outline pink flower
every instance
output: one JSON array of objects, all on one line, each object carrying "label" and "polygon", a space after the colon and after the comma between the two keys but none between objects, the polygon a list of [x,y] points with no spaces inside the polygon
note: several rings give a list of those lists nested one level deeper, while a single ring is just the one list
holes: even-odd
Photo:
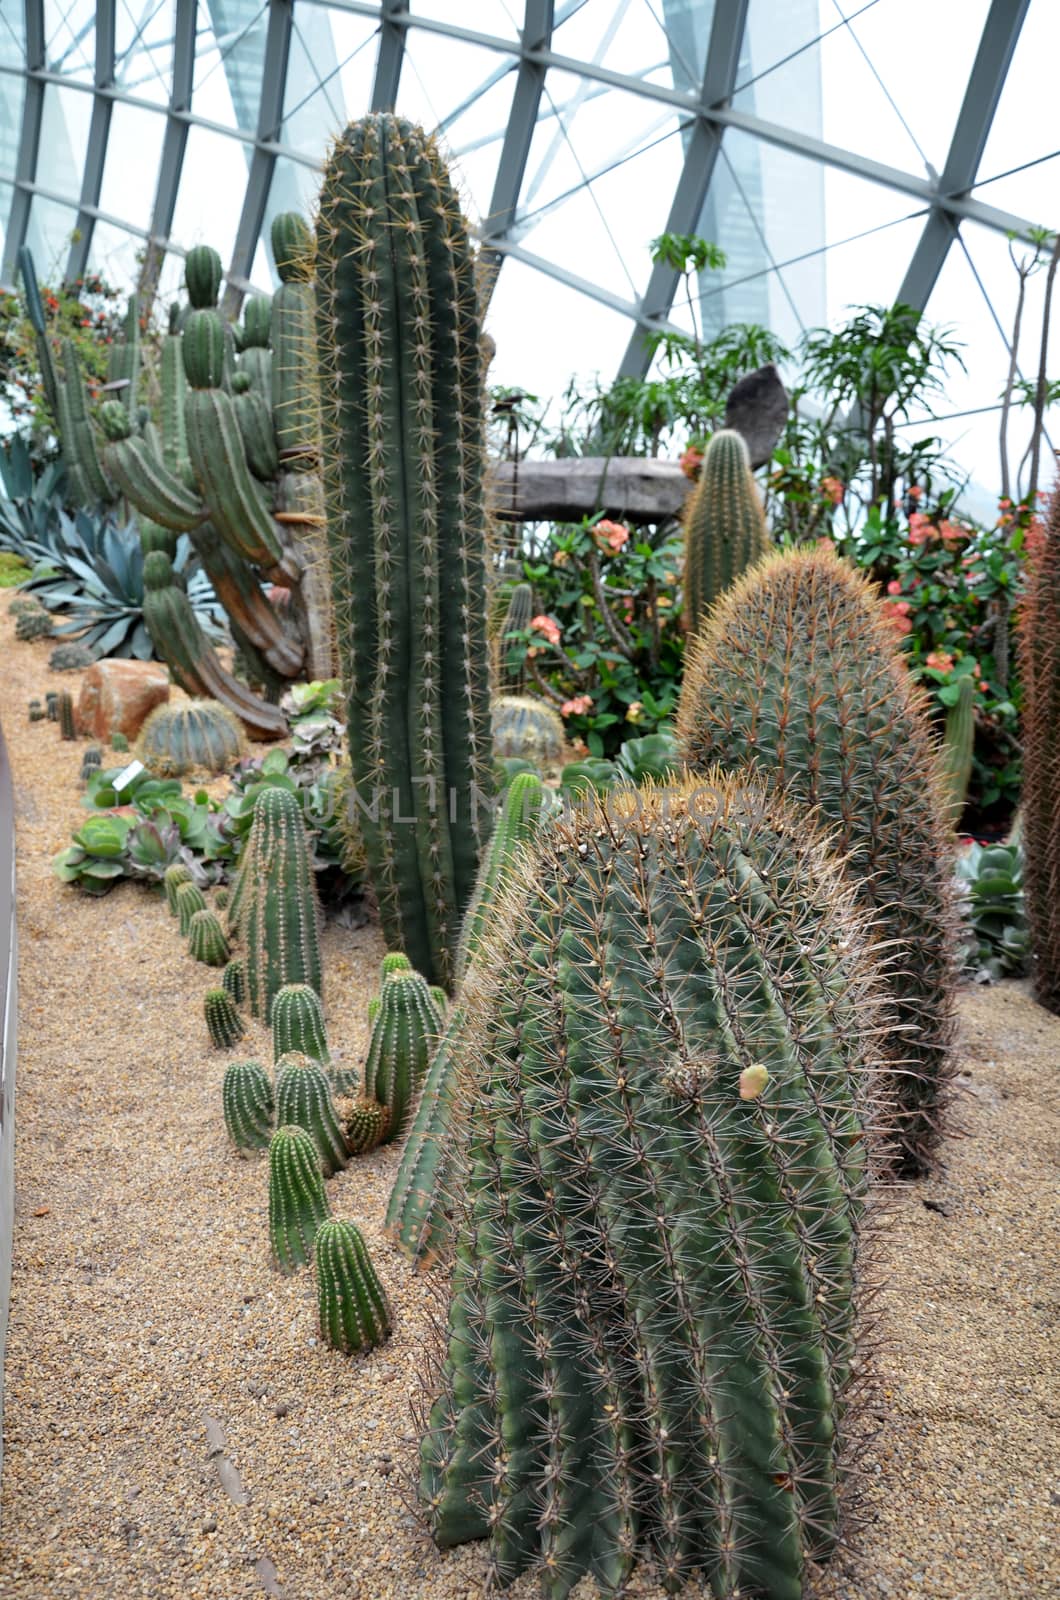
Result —
[{"label": "pink flower", "polygon": [[593,704],[593,698],[587,694],[582,694],[564,702],[561,708],[561,714],[566,717],[586,714]]},{"label": "pink flower", "polygon": [[907,496],[915,500],[919,500],[923,494],[923,488],[917,485],[910,485],[907,491]]},{"label": "pink flower", "polygon": [[931,536],[931,528],[929,518],[920,512],[912,512],[909,517],[909,543],[913,545],[921,545]]},{"label": "pink flower", "polygon": [[925,657],[925,663],[928,668],[942,672],[948,672],[952,670],[954,663],[954,657],[947,651],[932,651]]},{"label": "pink flower", "polygon": [[603,550],[609,550],[613,554],[618,553],[628,541],[630,536],[629,531],[625,526],[605,519],[597,523],[593,530],[593,536],[598,546]]},{"label": "pink flower", "polygon": [[839,480],[832,476],[827,476],[821,480],[820,486],[822,493],[836,505],[842,502],[845,492],[845,487]]},{"label": "pink flower", "polygon": [[894,579],[887,584],[887,594],[895,596],[902,593],[902,584],[900,580]]},{"label": "pink flower", "polygon": [[554,646],[559,646],[561,638],[561,631],[554,619],[544,614],[540,614],[531,619],[531,629],[540,633]]},{"label": "pink flower", "polygon": [[907,635],[912,632],[913,625],[908,615],[911,608],[910,603],[905,601],[884,601],[881,606],[885,618],[899,635]]},{"label": "pink flower", "polygon": [[821,549],[834,553],[836,549],[834,541],[830,538],[826,536],[821,536],[816,539],[816,546]]}]

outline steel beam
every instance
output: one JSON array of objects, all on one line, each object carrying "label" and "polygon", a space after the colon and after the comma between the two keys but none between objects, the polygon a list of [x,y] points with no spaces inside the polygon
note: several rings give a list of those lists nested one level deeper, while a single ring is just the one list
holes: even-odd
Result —
[{"label": "steel beam", "polygon": [[142,314],[146,316],[155,292],[172,225],[188,134],[194,78],[197,0],[176,0],[171,91],[155,196],[148,233],[148,244],[141,270],[139,287],[142,300]]},{"label": "steel beam", "polygon": [[404,57],[406,31],[411,21],[408,0],[382,0],[381,10],[379,47],[370,106],[373,113],[394,111]]},{"label": "steel beam", "polygon": [[6,234],[2,270],[3,282],[14,284],[19,250],[25,243],[32,200],[32,185],[36,178],[45,87],[43,82],[31,74],[45,69],[44,0],[25,0],[26,75],[21,130],[15,173],[15,186]]},{"label": "steel beam", "polygon": [[263,224],[276,160],[276,152],[282,127],[285,92],[293,22],[293,0],[270,0],[268,26],[262,77],[257,134],[236,239],[228,272],[222,307],[224,314],[234,320],[239,311],[245,294],[239,285],[249,278],[256,248]]},{"label": "steel beam", "polygon": [[[701,214],[721,144],[722,129],[705,114],[724,108],[732,98],[750,0],[730,0],[729,4],[716,3],[707,50],[701,93],[701,108],[688,139],[683,166],[664,231],[685,236],[694,232]],[[659,318],[668,318],[682,274],[664,263],[654,264],[641,306],[651,328]],[[641,378],[646,374],[652,358],[652,345],[642,325],[634,329],[618,375]]]},{"label": "steel beam", "polygon": [[66,266],[66,282],[73,285],[85,275],[102,187],[113,105],[113,101],[108,92],[113,86],[115,74],[115,24],[116,0],[98,0],[95,18],[95,58],[93,107],[82,177],[81,195],[75,232]]}]

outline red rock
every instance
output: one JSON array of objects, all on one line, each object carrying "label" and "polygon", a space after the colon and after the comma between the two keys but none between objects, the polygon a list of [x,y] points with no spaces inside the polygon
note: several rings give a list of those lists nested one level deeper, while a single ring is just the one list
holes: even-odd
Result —
[{"label": "red rock", "polygon": [[158,705],[170,699],[170,687],[167,669],[159,663],[113,658],[95,662],[83,675],[76,717],[80,734],[105,742],[117,731],[131,740],[136,736],[148,714]]}]

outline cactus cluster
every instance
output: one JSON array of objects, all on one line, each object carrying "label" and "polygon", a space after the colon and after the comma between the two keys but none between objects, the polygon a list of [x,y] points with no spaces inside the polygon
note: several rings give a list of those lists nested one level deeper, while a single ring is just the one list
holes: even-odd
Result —
[{"label": "cactus cluster", "polygon": [[561,759],[565,742],[563,723],[557,712],[543,701],[532,696],[504,695],[494,699],[491,705],[493,752],[496,759],[519,759],[529,761],[538,766],[556,765]]},{"label": "cactus cluster", "polygon": [[316,1144],[302,1127],[280,1123],[269,1142],[269,1232],[274,1264],[283,1273],[290,1274],[311,1261],[317,1231],[328,1218],[329,1210]]},{"label": "cactus cluster", "polygon": [[232,1062],[226,1069],[222,1086],[224,1120],[229,1137],[237,1149],[245,1152],[266,1148],[271,1142],[274,1120],[274,1103],[272,1087],[265,1069],[258,1061]]},{"label": "cactus cluster", "polygon": [[691,638],[699,632],[712,606],[743,572],[759,561],[771,548],[764,509],[755,484],[745,441],[737,431],[723,428],[713,434],[705,452],[700,477],[685,512],[685,556],[683,581],[686,631]]},{"label": "cactus cluster", "polygon": [[194,700],[185,704],[163,704],[154,709],[143,724],[137,746],[137,756],[151,772],[161,776],[180,776],[198,768],[216,774],[227,770],[242,756],[245,746],[241,727],[234,715],[213,700]]},{"label": "cactus cluster", "polygon": [[324,176],[317,227],[316,282],[324,470],[334,612],[347,699],[347,728],[360,828],[387,944],[404,949],[429,980],[450,987],[462,912],[471,894],[488,817],[479,801],[489,790],[488,660],[485,621],[484,411],[480,320],[473,251],[449,176],[432,139],[399,117],[382,113],[353,122],[332,148]]},{"label": "cactus cluster", "polygon": [[[402,1133],[414,1100],[425,1075],[432,1050],[444,1027],[443,1018],[424,978],[418,972],[398,969],[385,976],[373,1018],[367,1061],[364,1068],[364,1094],[384,1107],[388,1116],[383,1138],[390,1141]],[[347,1078],[340,1077],[339,1088],[348,1091],[353,1087]]]},{"label": "cactus cluster", "polygon": [[301,1127],[311,1136],[317,1149],[324,1177],[329,1177],[346,1166],[348,1153],[345,1137],[333,1099],[327,1076],[319,1063],[306,1055],[293,1051],[280,1057],[276,1064],[275,1091],[278,1123]]},{"label": "cactus cluster", "polygon": [[[253,1015],[268,1023],[276,994],[288,984],[307,984],[319,995],[323,992],[319,940],[319,916],[309,843],[299,797],[288,790],[270,787],[263,790],[256,801],[252,825],[244,853],[246,867],[240,878],[239,922],[245,941],[245,970],[248,1002]],[[228,909],[231,916],[235,893]]]},{"label": "cactus cluster", "polygon": [[92,665],[96,658],[93,652],[85,646],[75,641],[58,645],[51,653],[48,664],[50,670],[58,672],[82,670]]},{"label": "cactus cluster", "polygon": [[246,1031],[233,1000],[223,987],[214,987],[206,991],[204,998],[204,1013],[211,1041],[215,1048],[230,1048],[244,1037]]},{"label": "cactus cluster", "polygon": [[366,1351],[380,1344],[390,1335],[392,1319],[389,1304],[360,1232],[353,1224],[337,1220],[327,1220],[318,1228],[314,1249],[318,1296],[319,1327],[324,1343],[348,1355]]},{"label": "cactus cluster", "polygon": [[53,635],[53,624],[50,615],[42,609],[36,608],[31,611],[23,611],[17,615],[15,632],[16,640],[28,642]]},{"label": "cactus cluster", "polygon": [[1038,1000],[1050,1011],[1060,1016],[1060,738],[1060,487],[1054,489],[1044,527],[1035,527],[1028,551],[1028,578],[1020,631],[1020,657],[1023,689],[1024,769],[1023,804],[1023,847],[1027,913],[1031,937],[1033,983]]}]

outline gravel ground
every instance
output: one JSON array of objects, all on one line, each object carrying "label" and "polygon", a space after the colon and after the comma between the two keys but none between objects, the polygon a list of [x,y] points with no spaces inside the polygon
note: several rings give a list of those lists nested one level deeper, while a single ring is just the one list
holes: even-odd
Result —
[{"label": "gravel ground", "polygon": [[[415,1277],[378,1233],[397,1156],[392,1148],[356,1162],[328,1185],[333,1214],[359,1221],[396,1307],[396,1334],[379,1352],[353,1362],[319,1347],[311,1276],[281,1277],[268,1269],[265,1164],[238,1159],[225,1140],[219,1089],[228,1054],[210,1051],[199,1001],[210,976],[187,955],[159,896],[127,883],[99,903],[57,883],[49,865],[77,822],[81,745],[60,742],[55,724],[26,722],[27,698],[78,680],[47,673],[48,644],[13,644],[13,623],[0,616],[0,707],[18,786],[20,976],[15,1265],[7,1361],[0,1595],[53,1600],[274,1596],[295,1600],[470,1600],[483,1594],[484,1556],[474,1545],[444,1556],[422,1534],[399,1493],[417,1438],[411,1410],[435,1291],[429,1278]],[[902,1195],[885,1230],[878,1443],[868,1465],[863,1556],[834,1564],[819,1588],[823,1600],[1030,1600],[1060,1593],[1057,1528],[1057,1072],[1060,1026],[1013,984],[964,996],[965,1138],[950,1144],[947,1177]],[[376,930],[328,928],[324,942],[330,1040],[345,1057],[360,1059],[382,947]],[[239,1052],[269,1060],[260,1029]],[[632,1587],[645,1600],[660,1594],[645,1574]]]}]

